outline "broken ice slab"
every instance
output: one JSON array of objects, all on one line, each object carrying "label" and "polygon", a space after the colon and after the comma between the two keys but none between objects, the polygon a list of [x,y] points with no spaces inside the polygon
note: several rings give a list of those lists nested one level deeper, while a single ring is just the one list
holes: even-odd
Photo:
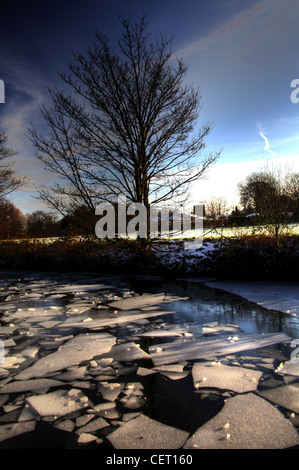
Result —
[{"label": "broken ice slab", "polygon": [[27,421],[29,422],[21,423],[17,423],[2,425],[0,427],[0,441],[3,441],[28,432],[34,431],[36,426],[36,421]]},{"label": "broken ice slab", "polygon": [[281,363],[277,368],[275,371],[277,373],[281,375],[290,375],[294,376],[299,377],[299,364],[298,362],[288,361],[287,362]]},{"label": "broken ice slab", "polygon": [[189,374],[189,370],[182,370],[184,369],[184,365],[180,364],[170,364],[168,365],[164,365],[157,367],[154,368],[154,370],[167,377],[173,380],[179,380],[186,377]]},{"label": "broken ice slab", "polygon": [[140,360],[151,359],[150,355],[141,349],[139,345],[138,345],[133,342],[128,342],[119,344],[113,346],[109,352],[109,356],[111,356],[114,361],[123,362],[127,362],[131,361]]},{"label": "broken ice slab", "polygon": [[180,297],[172,295],[167,295],[162,293],[160,294],[144,294],[137,296],[116,301],[108,304],[112,308],[126,310],[138,309],[160,304],[167,303],[178,300],[185,300],[189,297]]},{"label": "broken ice slab", "polygon": [[290,342],[291,338],[284,333],[252,334],[243,334],[238,334],[238,338],[235,340],[229,337],[218,337],[218,336],[186,341],[178,341],[151,346],[149,348],[149,352],[153,361],[155,366],[165,364],[174,363],[186,360],[191,360],[221,356],[234,353],[240,351],[250,350],[284,342]]},{"label": "broken ice slab", "polygon": [[299,382],[286,385],[280,385],[276,387],[261,391],[259,394],[264,398],[272,402],[273,403],[283,407],[299,414]]},{"label": "broken ice slab", "polygon": [[42,395],[37,395],[29,397],[26,400],[29,405],[33,408],[33,410],[41,416],[63,416],[70,413],[74,412],[93,405],[89,398],[84,395],[80,390],[76,389],[68,390],[60,390]]},{"label": "broken ice slab", "polygon": [[221,324],[218,322],[211,322],[209,323],[203,324],[202,330],[202,334],[216,334],[220,332],[223,333],[227,332],[228,333],[240,332],[241,330],[239,325],[229,324]]},{"label": "broken ice slab", "polygon": [[66,314],[69,315],[79,315],[95,307],[95,304],[92,302],[87,303],[87,302],[81,303],[83,302],[75,302],[71,304],[68,304],[66,307]]},{"label": "broken ice slab", "polygon": [[105,384],[104,382],[98,384],[98,388],[104,400],[109,401],[115,401],[116,399],[122,391],[125,385],[124,383],[112,383],[108,384],[107,381]]},{"label": "broken ice slab", "polygon": [[224,406],[221,411],[199,428],[188,440],[183,449],[283,449],[294,446],[299,445],[299,434],[291,422],[274,406],[264,399],[252,393],[248,393],[235,396],[225,400]]},{"label": "broken ice slab", "polygon": [[111,288],[113,287],[108,285],[102,284],[81,284],[77,283],[79,284],[69,284],[57,285],[52,289],[51,290],[51,294],[55,294],[55,293],[59,294],[64,293],[72,293],[76,294],[91,291],[105,290],[106,289]]},{"label": "broken ice slab", "polygon": [[87,444],[92,442],[98,440],[98,437],[92,434],[88,433],[81,433],[78,439],[78,443],[81,444]]},{"label": "broken ice slab", "polygon": [[38,360],[32,365],[15,376],[15,380],[26,380],[35,377],[42,377],[52,372],[59,371],[92,359],[92,358],[109,352],[116,341],[116,338],[107,333],[99,333],[97,334],[85,334],[79,335],[60,346],[58,350],[45,356]]},{"label": "broken ice slab", "polygon": [[142,376],[146,376],[151,375],[157,373],[157,371],[156,370],[142,367],[138,367],[137,371],[136,372],[137,375]]},{"label": "broken ice slab", "polygon": [[125,408],[132,409],[138,409],[142,407],[145,403],[145,398],[138,396],[134,394],[130,394],[132,395],[122,397],[119,401],[120,401]]},{"label": "broken ice slab", "polygon": [[177,313],[173,311],[161,311],[139,313],[121,314],[112,314],[108,312],[107,313],[104,318],[96,319],[89,318],[88,316],[84,316],[79,320],[70,318],[65,321],[58,326],[59,329],[70,328],[99,329],[98,328],[124,323],[133,322],[140,319],[144,319],[163,315],[167,315]]},{"label": "broken ice slab", "polygon": [[4,336],[13,334],[18,328],[17,326],[5,326],[7,327],[3,326],[5,327],[0,327],[0,336]]},{"label": "broken ice slab", "polygon": [[7,384],[0,388],[0,394],[13,393],[18,393],[28,391],[32,391],[39,390],[44,388],[48,388],[60,386],[65,384],[62,382],[57,380],[45,379],[35,379],[37,380],[14,381]]},{"label": "broken ice slab", "polygon": [[46,329],[51,329],[56,327],[63,322],[55,320],[49,320],[51,321],[46,321],[38,322],[39,324],[39,326],[41,326]]},{"label": "broken ice slab", "polygon": [[230,366],[222,364],[219,362],[211,361],[213,362],[194,363],[192,370],[193,381],[196,389],[203,388],[216,388],[234,391],[238,393],[242,393],[256,390],[258,385],[259,380],[262,376],[262,372],[235,366]]},{"label": "broken ice slab", "polygon": [[91,421],[78,429],[75,433],[78,434],[87,433],[91,433],[110,425],[101,417],[100,417]]},{"label": "broken ice slab", "polygon": [[161,329],[156,329],[150,330],[140,334],[138,334],[138,336],[143,337],[153,337],[151,338],[160,337],[182,337],[186,331],[182,329],[176,329],[174,328],[173,330]]},{"label": "broken ice slab", "polygon": [[264,281],[256,282],[234,281],[212,281],[205,284],[210,287],[217,288],[236,294],[250,301],[258,304],[265,308],[280,311],[291,315],[298,316],[299,314],[299,294],[298,283],[280,282],[272,282]]},{"label": "broken ice slab", "polygon": [[70,432],[72,432],[75,426],[74,422],[68,419],[66,419],[54,425],[55,428],[65,431]]},{"label": "broken ice slab", "polygon": [[30,318],[41,317],[41,321],[46,317],[50,316],[52,317],[64,314],[65,310],[63,307],[49,306],[51,307],[32,307],[25,309],[19,308],[16,312],[11,314],[7,317],[11,320],[19,320],[27,318]]},{"label": "broken ice slab", "polygon": [[187,432],[161,423],[142,414],[137,417],[126,422],[115,431],[109,434],[107,438],[115,449],[178,449],[182,447],[186,441],[189,435]]},{"label": "broken ice slab", "polygon": [[106,402],[94,406],[92,410],[89,411],[93,413],[94,413],[94,410],[98,415],[103,416],[108,419],[118,419],[121,415],[119,411],[117,410],[115,402]]},{"label": "broken ice slab", "polygon": [[83,366],[79,367],[75,367],[63,373],[56,375],[55,378],[56,380],[60,380],[64,381],[69,382],[76,380],[83,379],[85,375],[87,370],[87,366]]}]

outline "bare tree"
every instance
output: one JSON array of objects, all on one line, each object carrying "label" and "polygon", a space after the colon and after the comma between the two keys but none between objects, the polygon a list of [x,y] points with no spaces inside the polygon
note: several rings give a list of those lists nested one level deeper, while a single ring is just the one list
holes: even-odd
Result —
[{"label": "bare tree", "polygon": [[188,185],[202,176],[217,159],[220,152],[210,153],[199,162],[200,153],[205,147],[205,139],[211,131],[212,125],[208,124],[197,130],[197,121],[201,107],[201,97],[198,90],[183,84],[188,69],[181,60],[174,58],[171,49],[171,41],[161,37],[154,42],[150,42],[146,21],[144,16],[138,24],[122,18],[123,33],[117,43],[117,48],[110,46],[108,39],[99,32],[84,55],[79,53],[74,54],[67,73],[60,73],[60,77],[70,90],[70,95],[56,89],[50,91],[53,107],[49,109],[43,108],[42,113],[49,130],[48,134],[39,134],[32,125],[28,135],[37,149],[37,155],[47,169],[62,178],[62,183],[57,183],[52,188],[41,188],[40,196],[46,203],[63,213],[68,212],[70,206],[84,205],[94,210],[98,202],[116,199],[121,194],[130,201],[143,203],[146,207],[186,195]]},{"label": "bare tree", "polygon": [[239,184],[240,201],[246,214],[253,212],[257,218],[258,223],[264,225],[269,232],[274,234],[276,245],[279,245],[279,238],[286,229],[288,224],[292,201],[288,191],[288,187],[286,183],[286,179],[281,170],[270,169],[266,167],[263,171],[253,173],[247,176],[244,182]]},{"label": "bare tree", "polygon": [[218,219],[222,217],[227,217],[230,208],[228,205],[227,201],[224,197],[220,196],[216,197],[214,197],[209,200],[205,205],[205,215],[213,219]]},{"label": "bare tree", "polygon": [[17,208],[11,202],[4,198],[0,198],[0,239],[4,240],[22,237],[25,233],[26,223],[26,219],[22,212]]},{"label": "bare tree", "polygon": [[40,210],[38,210],[26,215],[27,229],[27,235],[30,237],[52,237],[60,235],[60,223],[58,220],[57,214],[47,212]]},{"label": "bare tree", "polygon": [[23,186],[26,182],[26,178],[22,177],[18,177],[12,167],[14,162],[10,158],[15,155],[14,151],[7,146],[7,142],[8,138],[4,131],[0,129],[0,198],[6,197],[9,194]]}]

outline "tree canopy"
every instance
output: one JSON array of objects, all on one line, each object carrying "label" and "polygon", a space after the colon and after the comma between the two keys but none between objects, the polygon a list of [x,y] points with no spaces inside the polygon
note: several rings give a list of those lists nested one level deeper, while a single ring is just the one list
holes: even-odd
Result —
[{"label": "tree canopy", "polygon": [[84,205],[94,210],[98,202],[115,200],[120,194],[132,202],[140,202],[148,206],[185,196],[189,184],[203,176],[206,171],[219,157],[220,152],[212,152],[200,159],[205,146],[205,140],[212,130],[212,124],[208,123],[198,130],[198,119],[201,108],[200,91],[184,83],[188,68],[181,59],[174,57],[171,49],[172,41],[161,37],[151,43],[146,20],[143,16],[138,24],[121,17],[123,31],[115,46],[111,45],[107,37],[98,32],[85,53],[74,53],[67,72],[60,73],[65,90],[50,89],[52,105],[49,109],[43,106],[42,113],[49,132],[41,134],[31,125],[29,136],[37,150],[37,156],[47,169],[62,178],[54,186],[41,188],[40,195],[44,202],[64,214],[74,207]]},{"label": "tree canopy", "polygon": [[7,144],[8,138],[4,131],[0,129],[0,198],[5,197],[14,191],[20,188],[26,183],[26,178],[17,176],[13,168],[13,162],[10,158],[16,154]]}]

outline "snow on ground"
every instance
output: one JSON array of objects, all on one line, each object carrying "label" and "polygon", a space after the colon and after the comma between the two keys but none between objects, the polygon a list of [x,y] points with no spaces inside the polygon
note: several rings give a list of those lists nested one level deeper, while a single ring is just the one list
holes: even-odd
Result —
[{"label": "snow on ground", "polygon": [[193,248],[193,242],[180,242],[172,241],[174,242],[163,243],[154,245],[153,252],[160,263],[168,268],[174,268],[178,266],[183,263],[186,274],[192,269],[192,267],[198,263],[198,261],[202,260],[210,255],[214,251],[216,246],[214,242],[210,242],[206,241],[201,245],[195,245]]}]

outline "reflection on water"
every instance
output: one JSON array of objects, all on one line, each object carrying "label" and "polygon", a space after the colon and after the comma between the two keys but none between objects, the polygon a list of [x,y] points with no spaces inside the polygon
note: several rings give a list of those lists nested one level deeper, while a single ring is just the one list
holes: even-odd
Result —
[{"label": "reflection on water", "polygon": [[[181,324],[186,323],[200,327],[205,323],[217,322],[223,324],[238,324],[244,333],[266,333],[283,332],[295,339],[299,338],[299,318],[280,312],[266,309],[239,296],[218,289],[205,286],[202,282],[187,280],[165,280],[157,278],[146,279],[141,277],[137,279],[119,276],[94,277],[95,282],[106,283],[117,289],[126,286],[139,294],[148,293],[159,293],[163,292],[167,295],[172,294],[181,297],[188,297],[188,300],[180,300],[163,304],[163,310],[176,311],[176,313],[167,316],[167,323]],[[15,271],[9,270],[0,272],[0,299],[1,291],[5,291],[8,284],[12,296],[17,295],[18,287],[30,282],[32,289],[32,282],[37,281],[40,288],[44,285],[44,292],[47,296],[47,287],[57,283],[84,280],[84,274],[78,274],[42,273],[26,271]],[[69,302],[69,296],[61,296],[57,294],[42,298],[43,306],[52,305],[62,306]],[[34,307],[40,305],[38,298],[29,298],[25,305],[22,301],[23,307]],[[92,280],[93,276],[88,274],[85,278]],[[99,310],[96,315],[100,316]]]},{"label": "reflection on water", "polygon": [[161,280],[144,282],[142,280],[133,282],[133,288],[139,293],[145,292],[152,293],[164,292],[168,294],[189,297],[189,300],[182,300],[175,301],[170,304],[165,304],[164,309],[177,311],[177,313],[167,317],[167,322],[182,323],[196,323],[200,326],[205,323],[216,322],[224,324],[237,324],[246,333],[266,333],[283,332],[293,338],[299,338],[299,318],[291,316],[282,312],[273,311],[262,307],[238,296],[218,289],[207,287],[203,283],[188,281],[165,281],[161,282]]}]

